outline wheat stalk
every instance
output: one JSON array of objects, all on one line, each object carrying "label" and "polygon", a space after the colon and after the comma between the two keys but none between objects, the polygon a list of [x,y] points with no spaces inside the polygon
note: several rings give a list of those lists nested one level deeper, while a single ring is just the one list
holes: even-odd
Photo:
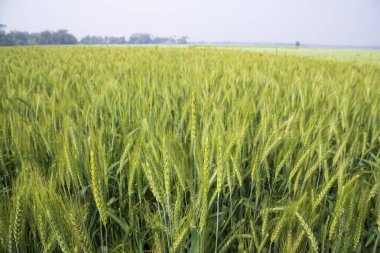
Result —
[{"label": "wheat stalk", "polygon": [[297,212],[295,214],[302,227],[304,230],[310,241],[314,252],[319,252],[318,244],[316,239],[310,228],[301,215]]},{"label": "wheat stalk", "polygon": [[107,221],[106,210],[106,206],[103,197],[100,185],[100,178],[99,180],[97,169],[95,165],[95,156],[93,152],[92,151],[90,155],[91,175],[91,181],[92,189],[96,205],[99,211],[101,219],[103,224],[106,225]]},{"label": "wheat stalk", "polygon": [[208,186],[209,175],[208,177],[209,171],[209,141],[206,137],[204,155],[204,159],[202,185],[203,190],[202,201],[201,213],[200,220],[200,230],[202,231],[204,228],[206,224],[207,217],[207,213],[208,197],[207,199],[209,184]]}]

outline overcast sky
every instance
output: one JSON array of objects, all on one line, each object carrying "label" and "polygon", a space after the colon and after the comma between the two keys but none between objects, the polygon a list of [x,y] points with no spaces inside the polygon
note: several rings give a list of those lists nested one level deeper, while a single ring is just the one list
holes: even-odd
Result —
[{"label": "overcast sky", "polygon": [[380,0],[194,0],[190,1],[172,0],[6,0],[0,0],[0,24],[7,24],[7,30],[18,30],[32,32],[47,30],[67,29],[79,38],[88,34],[99,35],[129,36],[136,32],[146,32],[160,36],[188,35],[192,41],[204,40],[209,41],[268,42],[293,42],[298,40],[302,43],[312,43],[336,45],[380,45]]}]

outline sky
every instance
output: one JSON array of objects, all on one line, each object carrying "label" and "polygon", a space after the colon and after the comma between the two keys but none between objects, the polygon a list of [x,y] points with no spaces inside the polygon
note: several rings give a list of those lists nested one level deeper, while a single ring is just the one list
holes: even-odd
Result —
[{"label": "sky", "polygon": [[134,33],[146,32],[159,36],[188,36],[190,41],[200,41],[265,42],[279,42],[292,43],[296,41],[307,44],[380,46],[380,0],[194,0],[190,1],[178,0],[0,0],[0,24],[6,24],[8,31],[13,30],[36,32],[47,30],[67,29],[79,39],[87,35],[128,36]]}]

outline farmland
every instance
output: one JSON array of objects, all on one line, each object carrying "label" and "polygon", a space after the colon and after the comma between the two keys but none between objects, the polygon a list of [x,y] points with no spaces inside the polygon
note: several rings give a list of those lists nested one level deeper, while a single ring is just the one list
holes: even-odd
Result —
[{"label": "farmland", "polygon": [[338,61],[322,57],[307,57],[289,54],[278,54],[257,50],[229,50],[220,48],[122,47],[0,47],[0,252],[379,252],[380,245],[380,65],[371,61],[353,62],[349,59]]},{"label": "farmland", "polygon": [[303,56],[311,58],[316,58],[355,63],[358,64],[363,63],[367,63],[380,64],[380,50],[349,49],[343,48],[326,48],[292,47],[259,47],[237,46],[229,46],[227,47],[222,47],[220,48],[228,49],[243,50],[248,51],[261,52],[278,54],[287,55],[294,55]]}]

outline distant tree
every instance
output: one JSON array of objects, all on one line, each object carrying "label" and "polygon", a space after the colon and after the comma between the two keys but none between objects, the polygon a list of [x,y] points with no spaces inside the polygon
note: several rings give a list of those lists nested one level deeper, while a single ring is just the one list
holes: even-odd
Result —
[{"label": "distant tree", "polygon": [[0,35],[0,46],[10,46],[14,45],[13,39],[11,35],[9,34],[5,34],[5,33]]},{"label": "distant tree", "polygon": [[154,37],[152,40],[152,44],[172,44],[174,43],[174,39],[171,37]]},{"label": "distant tree", "polygon": [[29,34],[28,32],[12,31],[9,34],[8,32],[8,37],[9,35],[12,41],[12,45],[28,45],[29,43]]},{"label": "distant tree", "polygon": [[4,35],[5,33],[5,31],[4,31],[6,27],[6,25],[2,24],[0,24],[0,35]]},{"label": "distant tree", "polygon": [[37,44],[45,45],[49,45],[52,44],[53,38],[53,36],[51,32],[46,30],[47,31],[44,31],[40,33],[38,38],[38,42]]},{"label": "distant tree", "polygon": [[4,30],[6,26],[2,24],[0,24],[0,45],[5,45],[6,43],[6,34]]},{"label": "distant tree", "polygon": [[125,44],[126,42],[125,37],[123,36],[119,37],[109,36],[101,37],[103,36],[90,36],[88,35],[84,37],[80,40],[81,45],[82,44]]},{"label": "distant tree", "polygon": [[54,44],[63,44],[61,45],[76,44],[77,42],[77,40],[74,35],[70,34],[69,34],[67,30],[62,29],[52,33],[52,38],[51,43]]},{"label": "distant tree", "polygon": [[152,42],[152,36],[150,34],[146,33],[135,33],[130,36],[129,41],[130,44],[151,44]]},{"label": "distant tree", "polygon": [[80,40],[81,45],[82,44],[104,44],[105,42],[103,37],[99,36],[90,36],[88,35],[84,37]]},{"label": "distant tree", "polygon": [[12,31],[8,33],[4,32],[5,25],[0,24],[0,46],[27,45],[64,45],[81,43],[82,44],[124,44],[128,43],[133,44],[187,44],[188,36],[183,36],[178,38],[174,37],[155,37],[147,33],[136,33],[131,35],[128,42],[124,36],[119,37],[113,36],[92,36],[88,35],[84,37],[78,42],[77,38],[64,29],[61,29],[57,31],[52,31],[46,30],[39,33],[32,33],[17,31]]},{"label": "distant tree", "polygon": [[35,45],[39,44],[40,40],[40,33],[31,33],[29,36],[29,44],[31,45]]},{"label": "distant tree", "polygon": [[120,37],[115,37],[111,36],[109,37],[105,37],[105,42],[108,44],[125,44],[126,42],[125,38],[124,36]]},{"label": "distant tree", "polygon": [[[69,44],[76,44],[77,40],[75,36],[62,29],[55,32],[45,31],[38,33],[33,33],[29,34],[28,32],[14,31],[7,33],[0,31],[0,46],[26,45],[34,45],[38,44],[43,45],[51,45],[56,44],[54,45]],[[5,26],[1,26],[2,29]]]},{"label": "distant tree", "polygon": [[44,31],[40,33],[34,33],[30,35],[30,44],[52,45],[61,45],[76,44],[77,40],[75,36],[67,32],[69,31],[63,29],[56,31],[56,32]]},{"label": "distant tree", "polygon": [[298,41],[296,41],[295,44],[296,47],[299,47],[300,46],[300,42]]},{"label": "distant tree", "polygon": [[187,40],[188,38],[187,36],[183,36],[179,38],[171,37],[153,37],[151,43],[154,44],[187,44]]},{"label": "distant tree", "polygon": [[188,37],[187,36],[183,36],[178,39],[177,40],[177,44],[187,44]]},{"label": "distant tree", "polygon": [[165,43],[165,41],[169,38],[161,37],[154,37],[152,40],[152,44],[160,44]]}]

